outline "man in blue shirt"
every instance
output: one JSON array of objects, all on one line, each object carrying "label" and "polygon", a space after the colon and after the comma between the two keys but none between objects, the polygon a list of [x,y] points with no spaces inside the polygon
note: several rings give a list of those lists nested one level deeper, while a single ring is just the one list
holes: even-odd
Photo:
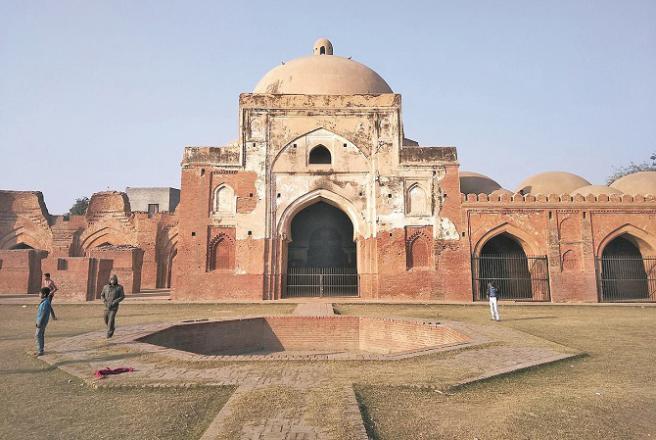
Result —
[{"label": "man in blue shirt", "polygon": [[498,299],[498,290],[493,282],[488,282],[487,287],[487,293],[489,300],[490,309],[491,315],[493,320],[498,321],[500,320],[497,301]]},{"label": "man in blue shirt", "polygon": [[38,307],[36,321],[36,341],[37,351],[36,356],[40,356],[44,354],[44,345],[45,331],[51,314],[50,291],[49,287],[43,287],[40,291],[41,302]]}]

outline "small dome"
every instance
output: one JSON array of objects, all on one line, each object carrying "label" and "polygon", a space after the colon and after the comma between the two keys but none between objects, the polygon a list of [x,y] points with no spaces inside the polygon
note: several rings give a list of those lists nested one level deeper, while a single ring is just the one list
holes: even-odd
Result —
[{"label": "small dome", "polygon": [[269,71],[257,84],[254,89],[253,93],[272,94],[334,95],[375,94],[394,93],[390,87],[381,76],[368,67],[353,60],[333,55],[333,45],[328,39],[318,39],[313,46],[314,55],[298,58],[282,64]]},{"label": "small dome", "polygon": [[618,190],[618,189],[603,185],[586,185],[571,192],[571,194],[579,194],[585,196],[591,194],[597,196],[603,194],[609,195],[614,194],[622,194],[622,191]]},{"label": "small dome", "polygon": [[482,193],[486,194],[490,194],[496,190],[501,189],[501,186],[494,180],[482,174],[474,172],[463,171],[459,173],[460,183],[460,191],[464,194],[478,194]]},{"label": "small dome", "polygon": [[327,38],[321,38],[314,42],[313,53],[315,55],[333,55],[333,45]]},{"label": "small dome", "polygon": [[526,179],[518,186],[516,192],[523,194],[568,194],[579,188],[590,185],[586,179],[572,173],[559,171],[553,171],[551,172],[545,172],[537,174]]},{"label": "small dome", "polygon": [[649,194],[656,195],[656,171],[641,171],[624,176],[613,182],[610,186],[611,187],[619,190],[626,194],[633,195],[640,194],[644,195]]}]

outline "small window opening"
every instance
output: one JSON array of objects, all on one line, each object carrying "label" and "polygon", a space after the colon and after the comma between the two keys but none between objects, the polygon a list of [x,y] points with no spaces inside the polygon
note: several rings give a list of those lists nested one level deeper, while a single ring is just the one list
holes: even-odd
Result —
[{"label": "small window opening", "polygon": [[205,169],[203,169],[205,168],[201,169],[201,171],[200,175],[203,176],[205,175]]},{"label": "small window opening", "polygon": [[191,234],[192,236],[196,236],[196,232],[192,232]]},{"label": "small window opening", "polygon": [[347,144],[345,142],[343,145],[343,148],[347,148]]},{"label": "small window opening", "polygon": [[280,198],[281,197],[281,193],[277,193],[277,198]]},{"label": "small window opening", "polygon": [[159,204],[148,204],[148,217],[150,218],[152,217],[159,212]]},{"label": "small window opening", "polygon": [[68,268],[68,264],[67,260],[63,259],[64,258],[59,258],[57,261],[57,270],[61,270],[60,271],[69,269]]},{"label": "small window opening", "polygon": [[309,156],[309,164],[331,164],[331,154],[329,150],[325,146],[321,145],[318,145],[312,149]]},{"label": "small window opening", "polygon": [[252,231],[249,230],[248,232],[248,236],[252,236]]},{"label": "small window opening", "polygon": [[587,218],[586,217],[586,212],[583,212],[583,219]]},{"label": "small window opening", "polygon": [[388,194],[388,198],[392,198],[392,194],[390,194],[392,193]]},{"label": "small window opening", "polygon": [[253,193],[249,193],[249,197],[253,197]]}]

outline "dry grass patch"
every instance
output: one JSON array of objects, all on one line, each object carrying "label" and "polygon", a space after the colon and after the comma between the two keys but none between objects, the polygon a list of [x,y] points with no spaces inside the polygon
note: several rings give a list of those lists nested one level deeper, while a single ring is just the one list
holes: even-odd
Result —
[{"label": "dry grass patch", "polygon": [[[506,439],[510,438],[545,439],[654,438],[656,433],[656,379],[654,340],[656,329],[656,307],[507,306],[502,308],[502,324],[589,353],[587,357],[515,374],[467,387],[450,396],[433,392],[385,387],[362,387],[357,390],[368,414],[371,433],[375,439],[421,438],[430,439]],[[419,317],[470,321],[484,323],[488,318],[486,308],[474,306],[340,306],[341,313],[400,315]]]},{"label": "dry grass patch", "polygon": [[[0,305],[0,393],[3,409],[0,413],[0,438],[15,439],[114,439],[195,439],[199,437],[232,393],[233,388],[153,389],[121,389],[93,390],[81,381],[33,357],[34,347],[34,322],[37,306]],[[143,323],[258,313],[275,314],[288,313],[293,309],[293,305],[167,305],[129,304],[121,307],[117,319],[119,331],[121,326]],[[55,304],[59,320],[50,322],[46,334],[46,348],[55,339],[104,329],[102,305],[75,305]]]}]

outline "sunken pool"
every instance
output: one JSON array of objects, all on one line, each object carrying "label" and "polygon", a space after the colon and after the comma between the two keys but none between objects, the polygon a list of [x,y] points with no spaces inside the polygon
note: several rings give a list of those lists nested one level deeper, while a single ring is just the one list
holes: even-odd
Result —
[{"label": "sunken pool", "polygon": [[275,316],[186,323],[177,324],[139,338],[140,342],[159,346],[164,348],[207,356],[217,356],[234,360],[301,359],[309,360],[332,359],[379,359],[402,358],[424,354],[471,342],[469,337],[446,325],[433,321],[345,316]]}]

